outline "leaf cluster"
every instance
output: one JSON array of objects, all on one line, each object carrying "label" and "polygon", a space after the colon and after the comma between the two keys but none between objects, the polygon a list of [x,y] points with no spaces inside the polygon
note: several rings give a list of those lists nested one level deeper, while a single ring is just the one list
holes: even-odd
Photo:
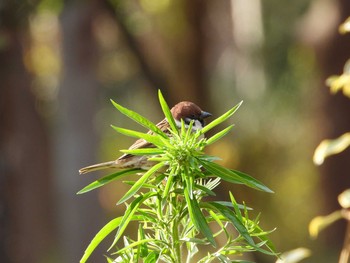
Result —
[{"label": "leaf cluster", "polygon": [[[115,218],[102,228],[92,240],[80,262],[86,262],[90,255],[104,238],[116,230],[115,238],[109,250],[115,250],[111,255],[116,255],[116,259],[106,258],[110,262],[185,262],[190,262],[201,246],[210,246],[216,251],[209,253],[197,262],[211,262],[216,259],[222,262],[232,262],[230,257],[244,252],[259,251],[266,254],[275,255],[274,249],[267,237],[268,232],[263,231],[259,226],[258,218],[253,220],[249,218],[247,206],[236,203],[234,196],[230,192],[230,202],[216,201],[206,201],[202,198],[209,196],[215,196],[214,188],[223,180],[235,184],[242,184],[255,189],[271,193],[269,188],[254,178],[241,172],[223,167],[214,162],[217,158],[204,154],[204,148],[218,140],[228,133],[234,127],[231,125],[209,138],[204,138],[203,134],[230,118],[242,103],[238,104],[203,128],[195,132],[192,131],[192,122],[187,128],[183,121],[181,127],[177,127],[170,110],[159,90],[159,101],[165,116],[171,127],[168,136],[155,125],[143,116],[112,101],[113,105],[123,114],[148,129],[149,133],[144,133],[112,126],[119,133],[139,139],[143,139],[153,144],[154,148],[123,150],[122,152],[134,155],[144,155],[149,156],[149,160],[155,162],[154,166],[146,171],[139,169],[126,169],[104,177],[90,184],[77,193],[79,194],[88,192],[130,174],[140,174],[139,178],[135,181],[127,182],[131,187],[117,203],[125,203],[127,208],[123,216]],[[131,221],[137,221],[139,226],[137,237],[133,238],[124,236],[124,232]],[[226,242],[221,248],[217,248],[215,238],[221,235],[225,237]],[[217,225],[219,230],[213,233],[211,225]],[[229,225],[233,226],[235,231],[226,230]],[[122,248],[117,246],[122,239],[124,243]]]}]

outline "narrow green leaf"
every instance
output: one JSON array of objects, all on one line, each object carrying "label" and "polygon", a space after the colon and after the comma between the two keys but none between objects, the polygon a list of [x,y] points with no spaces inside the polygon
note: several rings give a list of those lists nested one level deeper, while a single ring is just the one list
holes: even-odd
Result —
[{"label": "narrow green leaf", "polygon": [[[194,123],[193,119],[188,126],[187,131],[185,127],[186,133],[185,137],[182,137],[182,138],[186,143],[189,139],[190,137],[191,139],[193,125]],[[183,119],[180,120],[184,123]]]},{"label": "narrow green leaf", "polygon": [[215,175],[226,181],[233,183],[239,184],[243,184],[252,188],[266,192],[270,193],[274,192],[271,190],[266,186],[254,178],[248,175],[241,172],[235,170],[231,170],[221,166],[215,163],[206,161],[199,158],[198,159],[199,163],[203,165],[203,167],[214,175]]},{"label": "narrow green leaf", "polygon": [[201,232],[208,240],[214,247],[216,247],[216,243],[212,233],[205,218],[200,209],[197,201],[193,195],[193,199],[191,199],[187,189],[185,189],[184,194],[187,203],[189,215],[190,215],[191,220],[195,226],[197,230]]},{"label": "narrow green leaf", "polygon": [[144,263],[156,263],[159,257],[159,253],[158,253],[154,251],[150,252],[152,253],[149,253],[147,257],[144,261]]},{"label": "narrow green leaf", "polygon": [[80,263],[85,263],[88,259],[97,246],[105,239],[107,235],[108,235],[113,231],[120,225],[122,218],[123,217],[119,217],[112,220],[103,227],[95,236],[91,241],[87,248],[86,249],[83,256],[80,261]]},{"label": "narrow green leaf", "polygon": [[140,124],[146,128],[160,135],[165,138],[166,137],[165,133],[161,131],[159,127],[158,127],[153,123],[146,118],[137,113],[122,106],[112,100],[111,101],[115,108],[117,108],[120,112],[136,122]]},{"label": "narrow green leaf", "polygon": [[[229,207],[233,208],[233,206],[231,202],[223,201],[213,201],[213,202],[223,205],[227,207]],[[237,204],[237,206],[240,208],[238,209],[254,210],[251,208],[241,204]]]},{"label": "narrow green leaf", "polygon": [[162,197],[164,199],[166,199],[168,196],[170,190],[173,185],[174,177],[175,176],[171,175],[167,177],[166,185],[164,189],[164,191]]},{"label": "narrow green leaf", "polygon": [[[269,234],[275,231],[275,229],[271,230],[272,231],[264,232],[256,223],[255,228],[254,235],[258,237],[259,239],[263,241],[262,243],[273,253],[276,255],[277,255],[277,253],[274,245],[269,239],[267,236]],[[259,246],[262,246],[260,243],[259,244]]]},{"label": "narrow green leaf", "polygon": [[76,194],[82,194],[90,191],[105,185],[117,179],[119,179],[124,176],[137,173],[140,172],[144,172],[144,170],[138,169],[132,168],[134,169],[128,169],[120,171],[117,172],[109,175],[97,180],[85,187]]},{"label": "narrow green leaf", "polygon": [[211,137],[206,140],[206,145],[209,145],[215,142],[220,139],[224,136],[232,129],[234,125],[231,125],[229,126],[223,130],[217,133]]},{"label": "narrow green leaf", "polygon": [[231,263],[232,261],[227,257],[221,254],[217,254],[216,257],[217,258],[221,261],[219,262],[226,263]]},{"label": "narrow green leaf", "polygon": [[[221,161],[222,159],[218,157],[214,156],[205,155],[201,155],[200,158],[202,160],[208,161],[210,162],[217,161]],[[208,172],[206,171],[202,172],[206,175],[208,175],[211,173],[205,174]]]},{"label": "narrow green leaf", "polygon": [[181,119],[181,125],[180,134],[180,138],[184,138],[186,135],[186,130],[185,123],[183,119]]},{"label": "narrow green leaf", "polygon": [[190,242],[188,243],[193,243],[201,245],[206,245],[210,243],[205,239],[193,238],[184,238],[182,239],[181,240],[181,241]]},{"label": "narrow green leaf", "polygon": [[205,206],[212,206],[216,208],[216,210],[229,220],[240,234],[247,242],[248,244],[258,251],[268,255],[275,255],[275,253],[273,252],[268,251],[259,247],[259,245],[255,244],[254,240],[253,239],[250,235],[244,224],[234,212],[225,206],[219,204],[215,202],[208,202],[206,203],[201,203]]},{"label": "narrow green leaf", "polygon": [[163,162],[162,162],[155,165],[150,169],[143,175],[141,177],[117,203],[118,205],[126,201],[134,195],[143,185],[148,179],[151,175],[152,175],[159,169],[165,165]]},{"label": "narrow green leaf", "polygon": [[156,239],[142,239],[144,240],[140,240],[132,242],[131,244],[127,244],[127,246],[125,246],[121,249],[116,252],[112,253],[115,254],[122,254],[134,247],[141,245],[147,243],[145,244],[152,242],[165,243],[160,240]]},{"label": "narrow green leaf", "polygon": [[164,150],[157,148],[142,148],[138,149],[131,149],[121,150],[122,153],[125,153],[135,155],[158,155],[164,153]]},{"label": "narrow green leaf", "polygon": [[231,109],[222,115],[211,122],[207,125],[201,130],[201,134],[203,134],[205,133],[213,128],[226,120],[230,117],[236,112],[243,102],[242,100],[241,102],[236,105]]},{"label": "narrow green leaf", "polygon": [[216,208],[216,210],[229,220],[230,220],[236,229],[242,236],[251,246],[255,247],[256,245],[254,241],[251,236],[250,236],[248,231],[244,225],[242,221],[240,221],[238,217],[228,208],[224,206],[214,202],[210,202],[206,203]]},{"label": "narrow green leaf", "polygon": [[229,193],[230,199],[234,209],[235,213],[241,222],[243,220],[242,218],[242,214],[234,197],[231,192],[231,190]]},{"label": "narrow green leaf", "polygon": [[226,229],[226,228],[219,217],[220,216],[217,216],[215,212],[212,210],[210,210],[208,211],[211,216],[224,231],[227,232]]},{"label": "narrow green leaf", "polygon": [[160,139],[162,138],[156,135],[153,135],[146,133],[139,132],[127,129],[117,127],[113,125],[111,125],[112,128],[118,132],[124,135],[132,137],[140,138],[145,140],[148,142],[160,147],[164,146],[164,144],[163,140]]},{"label": "narrow green leaf", "polygon": [[230,263],[254,263],[256,262],[244,260],[235,260]]},{"label": "narrow green leaf", "polygon": [[[147,242],[143,242],[145,243],[141,243],[138,248],[139,251],[138,256],[139,254],[141,258],[143,258],[147,256],[149,252],[148,251]],[[138,241],[144,241],[146,239],[143,227],[140,223],[139,225],[138,232]]]},{"label": "narrow green leaf", "polygon": [[[193,197],[193,187],[194,183],[193,176],[186,170],[187,171],[182,174],[182,180],[185,181],[186,185],[186,189],[189,195],[190,199],[194,198]],[[185,169],[188,167],[184,167]]]},{"label": "narrow green leaf", "polygon": [[174,119],[168,106],[168,105],[165,100],[161,92],[161,90],[158,90],[158,95],[160,104],[164,114],[171,127],[172,130],[176,133],[178,133],[178,130]]},{"label": "narrow green leaf", "polygon": [[148,158],[148,161],[163,162],[164,162],[164,163],[169,161],[169,158],[165,156],[164,157],[160,157],[157,156],[153,157]]},{"label": "narrow green leaf", "polygon": [[249,187],[255,188],[262,191],[269,193],[275,193],[271,189],[266,186],[261,182],[249,175],[242,172],[236,170],[230,169],[231,172],[238,175],[239,177],[247,182],[246,185],[251,186]]},{"label": "narrow green leaf", "polygon": [[208,195],[212,196],[216,196],[215,192],[214,192],[205,186],[197,184],[195,184],[195,188],[196,188],[202,191]]},{"label": "narrow green leaf", "polygon": [[131,202],[131,203],[126,210],[121,220],[117,233],[113,242],[108,251],[113,247],[115,246],[115,245],[118,241],[131,220],[132,220],[133,216],[138,209],[139,207],[144,201],[152,196],[156,195],[156,193],[152,192],[148,192],[147,194],[141,195]]},{"label": "narrow green leaf", "polygon": [[113,259],[108,257],[109,256],[104,255],[105,259],[106,257],[107,263],[113,263],[114,260]]}]

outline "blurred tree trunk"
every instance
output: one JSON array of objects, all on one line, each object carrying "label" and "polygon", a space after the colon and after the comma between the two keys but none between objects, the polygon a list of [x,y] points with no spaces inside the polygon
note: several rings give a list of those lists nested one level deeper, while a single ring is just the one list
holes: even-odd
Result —
[{"label": "blurred tree trunk", "polygon": [[[96,77],[96,73],[98,53],[98,47],[93,34],[93,20],[100,10],[102,1],[78,1],[66,1],[61,18],[63,46],[63,77],[59,92],[59,113],[55,136],[56,142],[56,176],[58,211],[57,223],[59,224],[59,234],[60,242],[63,247],[64,254],[61,262],[78,262],[90,241],[103,225],[102,212],[97,199],[97,191],[77,197],[76,192],[95,178],[80,177],[77,169],[95,162],[98,149],[97,136],[93,119],[97,111],[99,87]],[[101,262],[102,251],[97,250],[94,254],[97,258],[92,257],[91,262]]]},{"label": "blurred tree trunk", "polygon": [[207,18],[206,9],[206,1],[195,0],[191,1],[182,1],[175,4],[182,6],[175,11],[184,13],[178,16],[185,20],[180,22],[186,24],[179,38],[170,40],[165,38],[162,33],[156,30],[157,26],[152,29],[152,31],[141,34],[134,33],[127,23],[128,14],[128,10],[121,4],[109,7],[114,10],[115,18],[128,45],[138,60],[144,75],[154,89],[161,89],[169,104],[172,105],[183,100],[192,100],[208,110],[209,102],[208,86],[206,80],[205,54],[206,48],[205,43],[204,22]]},{"label": "blurred tree trunk", "polygon": [[[326,160],[324,165],[321,169],[322,175],[321,179],[324,187],[324,195],[326,198],[326,213],[329,213],[340,208],[337,197],[342,191],[350,187],[350,179],[349,175],[350,171],[350,151],[349,149],[343,153],[332,157]],[[329,88],[324,88],[326,93],[323,111],[328,122],[328,126],[325,138],[335,138],[350,130],[350,100],[342,94],[332,95],[329,94]],[[335,28],[326,53],[319,54],[321,59],[322,79],[326,79],[332,75],[340,75],[343,71],[344,64],[350,57],[350,35],[341,36],[338,32],[338,28]],[[340,251],[345,233],[345,221],[329,227],[327,233],[327,240],[331,245],[336,244]],[[346,0],[340,0],[338,9],[340,13],[339,20],[339,24],[345,21],[346,18],[350,16],[350,1]]]},{"label": "blurred tree trunk", "polygon": [[[332,75],[340,75],[343,71],[344,64],[350,57],[350,35],[341,36],[338,31],[338,27],[346,18],[350,16],[350,1],[346,0],[339,0],[332,2],[324,1],[314,2],[318,4],[313,5],[306,20],[306,25],[303,29],[302,36],[305,42],[306,42],[315,48],[321,71],[320,80],[320,84],[321,90],[316,94],[321,98],[321,102],[319,114],[319,128],[318,132],[323,134],[314,134],[319,139],[335,138],[350,130],[350,100],[342,94],[330,95],[329,88],[324,85],[326,79]],[[340,208],[337,197],[343,190],[350,187],[349,173],[350,169],[349,163],[350,151],[348,150],[340,154],[328,158],[320,168],[322,174],[320,178],[323,188],[321,193],[325,202],[323,214],[328,214]],[[324,237],[329,248],[334,248],[339,252],[342,245],[345,232],[345,222],[339,222],[329,227],[322,236]]]},{"label": "blurred tree trunk", "polygon": [[41,117],[37,111],[35,98],[31,90],[31,79],[24,66],[23,59],[27,27],[26,21],[28,13],[23,5],[20,11],[17,2],[4,1],[0,9],[1,25],[0,29],[1,35],[0,61],[2,62],[0,68],[0,80],[1,84],[0,95],[0,206],[0,261],[4,263],[10,262],[15,263],[25,262],[32,263],[41,262],[46,255],[53,240],[53,235],[51,203],[50,156],[47,130]]},{"label": "blurred tree trunk", "polygon": [[184,39],[180,39],[178,44],[181,48],[181,43],[186,43],[184,50],[178,50],[179,54],[174,55],[179,58],[175,65],[175,69],[178,69],[177,75],[170,79],[172,81],[171,86],[174,87],[171,93],[172,96],[177,102],[185,99],[193,101],[199,104],[203,108],[210,112],[208,88],[206,76],[207,76],[206,72],[207,68],[205,63],[207,44],[205,32],[206,28],[205,22],[207,21],[207,1],[199,0],[195,0],[191,1],[184,1],[184,11],[188,26]]}]

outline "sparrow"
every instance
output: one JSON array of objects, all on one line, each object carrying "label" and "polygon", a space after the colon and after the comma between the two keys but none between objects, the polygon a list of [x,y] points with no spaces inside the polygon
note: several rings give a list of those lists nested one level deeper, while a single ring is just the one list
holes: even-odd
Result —
[{"label": "sparrow", "polygon": [[[181,127],[181,120],[183,120],[187,129],[189,125],[193,121],[192,127],[192,131],[194,132],[203,128],[205,125],[204,119],[213,115],[203,110],[202,111],[200,107],[193,103],[188,101],[184,101],[177,104],[170,110],[175,121],[177,128],[180,129]],[[113,161],[106,162],[93,165],[82,168],[79,171],[80,174],[84,174],[93,171],[109,168],[125,169],[126,168],[138,168],[146,170],[150,169],[154,164],[154,162],[147,161],[148,157],[147,156],[127,154],[124,154],[117,159]],[[150,143],[143,139],[139,139],[129,147],[130,150],[135,149],[156,147]],[[166,118],[165,118],[157,124],[157,127],[164,132],[167,136],[171,136],[171,133],[169,132],[170,126]],[[148,134],[153,134],[153,132],[149,130]]]}]

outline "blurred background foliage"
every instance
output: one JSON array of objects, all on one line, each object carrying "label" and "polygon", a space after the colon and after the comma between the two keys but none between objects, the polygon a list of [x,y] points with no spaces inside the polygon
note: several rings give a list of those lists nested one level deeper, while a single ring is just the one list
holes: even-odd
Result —
[{"label": "blurred background foliage", "polygon": [[[256,210],[256,214],[262,211],[261,222],[265,229],[278,228],[271,236],[279,252],[301,247],[311,248],[313,255],[304,262],[336,262],[343,240],[344,226],[340,223],[327,230],[315,242],[309,238],[307,228],[314,215],[325,214],[338,209],[336,198],[341,191],[349,187],[349,149],[335,158],[330,157],[320,169],[311,164],[314,150],[322,138],[334,138],[350,129],[350,105],[342,95],[329,96],[324,81],[328,76],[340,74],[346,60],[350,55],[350,37],[338,35],[338,27],[350,14],[350,2],[346,0],[297,0],[290,2],[274,0],[230,0],[221,1],[199,0],[69,0],[1,0],[0,5],[0,121],[0,262],[77,262],[93,235],[111,218],[122,213],[114,204],[128,187],[119,183],[106,187],[98,192],[80,196],[74,194],[99,175],[78,176],[78,168],[95,162],[111,160],[119,156],[119,150],[128,147],[133,140],[114,133],[109,124],[135,129],[134,124],[116,112],[109,102],[110,98],[156,122],[163,118],[156,96],[157,89],[161,89],[170,105],[182,100],[192,100],[216,117],[243,99],[243,105],[232,121],[236,126],[233,132],[208,150],[223,159],[222,164],[248,173],[267,184],[276,194],[270,195],[241,187],[231,188],[222,183],[218,198],[225,199],[229,190]],[[103,262],[101,256],[108,246],[108,241],[90,262]],[[255,262],[274,262],[274,260],[256,255]]]}]

